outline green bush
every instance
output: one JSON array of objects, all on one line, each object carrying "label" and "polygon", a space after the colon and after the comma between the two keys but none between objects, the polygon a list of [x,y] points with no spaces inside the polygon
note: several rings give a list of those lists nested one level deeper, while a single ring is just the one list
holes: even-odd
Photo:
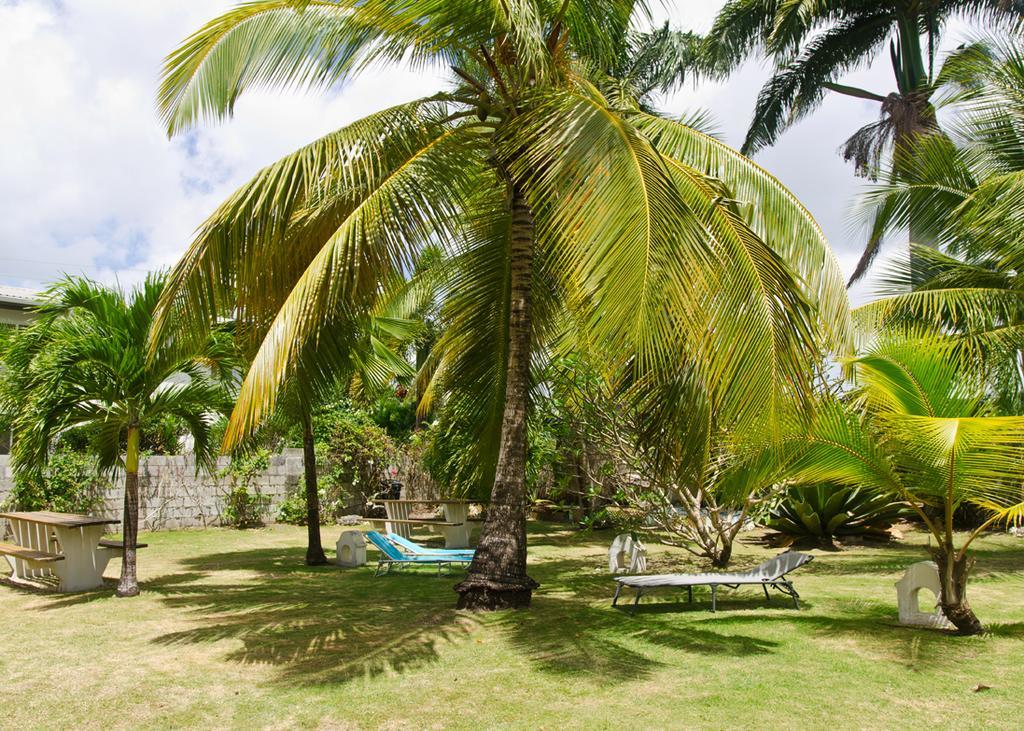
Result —
[{"label": "green bush", "polygon": [[14,481],[14,487],[7,501],[10,507],[19,510],[47,510],[59,512],[88,514],[102,506],[103,493],[110,485],[110,481],[99,472],[96,459],[89,455],[73,451],[59,451],[51,455],[46,468],[41,473],[17,476]]},{"label": "green bush", "polygon": [[270,451],[263,449],[232,458],[230,464],[221,471],[220,476],[230,478],[231,486],[224,496],[224,506],[221,516],[222,524],[242,529],[259,527],[263,526],[269,509],[270,498],[261,494],[255,483],[256,477],[266,471],[269,466]]},{"label": "green bush", "polygon": [[370,405],[368,410],[372,421],[383,429],[391,439],[401,442],[407,440],[412,433],[416,422],[416,405],[414,399],[408,397],[400,398],[393,393],[379,398]]},{"label": "green bush", "polygon": [[905,504],[891,501],[888,497],[859,488],[828,485],[792,486],[782,496],[778,504],[770,513],[766,525],[794,541],[813,542],[822,546],[831,546],[836,538],[857,537],[888,541],[891,526],[909,514]]},{"label": "green bush", "polygon": [[[306,525],[307,521],[307,508],[304,487],[300,485],[299,488],[292,492],[283,500],[278,509],[277,522],[282,523],[296,525]],[[321,524],[326,524],[322,511],[321,513]]]},{"label": "green bush", "polygon": [[334,411],[325,416],[321,425],[322,435],[316,444],[319,469],[319,483],[322,516],[331,520],[339,518],[351,506],[362,505],[368,497],[375,493],[396,455],[395,445],[386,432],[363,411]]},{"label": "green bush", "polygon": [[[316,415],[314,419],[314,433],[318,467],[318,491],[320,506],[321,524],[332,524],[342,516],[361,507],[369,496],[377,491],[380,482],[395,457],[395,447],[387,432],[376,423],[372,415],[343,403],[335,407]],[[280,506],[277,516],[279,522],[300,525],[307,523],[307,510],[304,480],[296,488]]]}]

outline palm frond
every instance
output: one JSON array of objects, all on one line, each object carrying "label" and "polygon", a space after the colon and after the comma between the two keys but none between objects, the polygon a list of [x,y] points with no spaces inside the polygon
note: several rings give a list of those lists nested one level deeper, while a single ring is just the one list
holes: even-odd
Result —
[{"label": "palm frond", "polygon": [[757,235],[783,259],[801,282],[803,294],[815,309],[824,331],[824,344],[835,352],[847,352],[850,342],[849,308],[839,264],[822,230],[811,214],[780,181],[759,165],[713,137],[682,122],[676,122],[649,115],[642,115],[633,121],[659,152],[686,164],[723,183],[742,212],[744,219]]}]

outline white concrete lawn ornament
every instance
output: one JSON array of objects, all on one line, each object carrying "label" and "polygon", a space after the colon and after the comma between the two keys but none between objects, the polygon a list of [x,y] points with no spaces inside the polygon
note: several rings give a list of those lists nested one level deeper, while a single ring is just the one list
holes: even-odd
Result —
[{"label": "white concrete lawn ornament", "polygon": [[613,541],[609,551],[609,571],[614,574],[623,572],[634,573],[643,573],[646,569],[646,549],[642,543],[628,534],[619,534]]},{"label": "white concrete lawn ornament", "polygon": [[[949,629],[953,626],[944,615],[938,604],[941,586],[937,565],[929,560],[912,564],[901,579],[896,583],[899,615],[899,622],[903,625]],[[923,588],[935,594],[936,602],[934,610],[930,612],[921,611],[919,604],[919,593]]]},{"label": "white concrete lawn ornament", "polygon": [[366,542],[362,532],[357,530],[347,530],[342,532],[336,544],[336,564],[345,567],[355,567],[364,565],[366,561]]}]

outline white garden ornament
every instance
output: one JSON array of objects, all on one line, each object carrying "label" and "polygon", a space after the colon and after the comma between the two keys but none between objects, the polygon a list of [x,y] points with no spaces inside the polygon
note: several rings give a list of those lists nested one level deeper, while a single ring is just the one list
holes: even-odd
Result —
[{"label": "white garden ornament", "polygon": [[[937,603],[941,592],[941,585],[937,565],[929,560],[912,564],[901,579],[896,583],[899,615],[899,622],[904,625],[948,629],[953,627],[946,617]],[[930,612],[922,611],[919,606],[919,592],[923,589],[930,591],[935,597],[935,608]]]},{"label": "white garden ornament", "polygon": [[357,530],[347,530],[342,532],[336,544],[336,564],[345,567],[355,567],[364,565],[366,561],[366,542],[362,532]]},{"label": "white garden ornament", "polygon": [[609,571],[614,574],[623,572],[634,573],[643,573],[646,569],[646,549],[642,543],[628,534],[620,534],[613,540],[609,552]]}]

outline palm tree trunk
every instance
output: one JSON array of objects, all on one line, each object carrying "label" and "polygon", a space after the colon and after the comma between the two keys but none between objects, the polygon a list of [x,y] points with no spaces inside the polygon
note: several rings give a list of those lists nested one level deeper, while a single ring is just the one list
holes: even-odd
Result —
[{"label": "palm tree trunk", "polygon": [[138,475],[140,430],[137,424],[128,426],[125,466],[126,471],[122,528],[123,541],[122,546],[122,564],[120,581],[116,591],[117,596],[126,597],[138,595],[140,590],[137,579],[137,545],[139,504],[138,489]]},{"label": "palm tree trunk", "polygon": [[320,532],[320,510],[316,464],[315,445],[311,418],[307,410],[303,412],[303,448],[305,492],[307,507],[307,549],[305,561],[307,565],[321,565],[326,564],[327,560],[322,547]]},{"label": "palm tree trunk", "polygon": [[944,614],[955,627],[960,635],[975,635],[984,633],[984,628],[968,603],[966,596],[966,588],[967,578],[971,563],[967,556],[958,557],[952,546],[942,546],[933,550],[933,556],[938,566],[941,586],[940,605]]},{"label": "palm tree trunk", "polygon": [[526,425],[528,402],[531,328],[530,309],[534,225],[532,213],[520,192],[513,187],[511,196],[509,337],[505,400],[498,460],[487,516],[467,578],[454,588],[459,594],[459,609],[495,610],[528,606],[537,583],[526,574]]}]

